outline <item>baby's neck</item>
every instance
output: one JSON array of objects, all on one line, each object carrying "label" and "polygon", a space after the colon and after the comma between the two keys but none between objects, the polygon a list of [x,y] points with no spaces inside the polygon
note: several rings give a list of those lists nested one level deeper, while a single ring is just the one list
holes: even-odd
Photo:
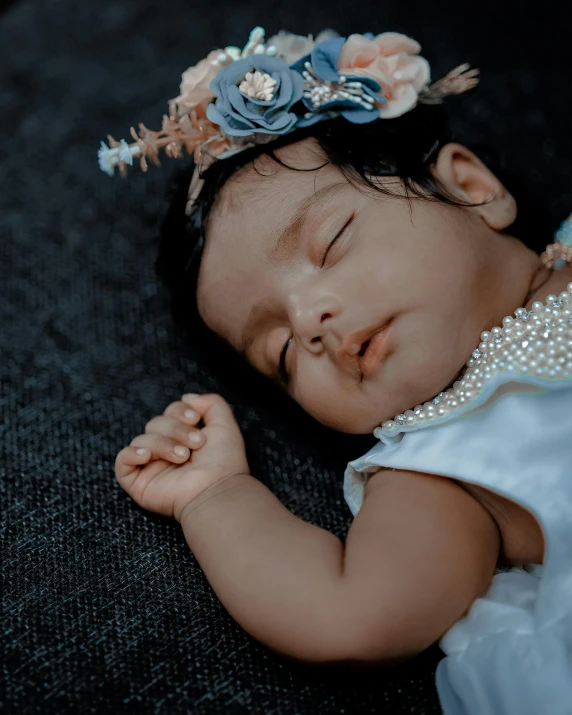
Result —
[{"label": "baby's neck", "polygon": [[569,264],[557,271],[544,267],[538,254],[514,237],[506,235],[503,241],[495,242],[491,250],[492,265],[488,265],[490,279],[487,288],[484,309],[485,319],[481,322],[482,330],[490,331],[495,326],[501,327],[504,317],[513,315],[515,310],[524,307],[529,311],[536,300],[545,303],[548,295],[561,293],[572,280],[572,268]]},{"label": "baby's neck", "polygon": [[[538,269],[530,274],[530,278],[529,287],[527,293],[527,298],[523,305],[523,300],[510,311],[505,310],[503,317],[510,314],[512,318],[516,309],[520,307],[525,307],[529,311],[535,301],[546,302],[546,297],[551,294],[557,295],[566,289],[568,284],[572,281],[572,266],[568,265],[559,270],[555,271],[547,268],[540,263],[540,259],[538,257]],[[466,363],[465,363],[444,390],[451,388],[457,380],[459,380],[466,370]],[[488,330],[495,326],[502,327],[502,319],[498,319],[489,324],[485,329]]]}]

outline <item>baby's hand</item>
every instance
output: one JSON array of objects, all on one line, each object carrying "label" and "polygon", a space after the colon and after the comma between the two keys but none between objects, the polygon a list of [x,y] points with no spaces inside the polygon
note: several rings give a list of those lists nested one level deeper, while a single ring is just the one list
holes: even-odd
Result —
[{"label": "baby's hand", "polygon": [[[152,418],[145,427],[145,433],[134,438],[130,445],[119,452],[115,462],[115,474],[120,484],[141,507],[180,520],[185,507],[210,486],[228,477],[250,472],[246,457],[244,441],[231,409],[227,402],[218,394],[189,395],[183,395],[181,401],[171,403],[165,410],[163,415]],[[202,419],[204,427],[196,427]]]}]

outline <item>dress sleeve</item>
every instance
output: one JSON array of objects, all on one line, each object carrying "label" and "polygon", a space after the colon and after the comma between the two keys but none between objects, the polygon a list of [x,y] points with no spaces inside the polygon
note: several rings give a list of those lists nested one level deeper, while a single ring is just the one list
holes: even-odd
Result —
[{"label": "dress sleeve", "polygon": [[[344,498],[353,516],[357,516],[363,504],[364,498],[365,485],[369,476],[380,470],[380,465],[376,464],[375,455],[379,452],[378,443],[370,449],[368,453],[348,463],[344,475],[343,488]],[[371,463],[372,458],[374,463]]]},{"label": "dress sleeve", "polygon": [[437,474],[484,486],[524,506],[537,517],[545,536],[546,552],[543,566],[497,569],[485,594],[475,600],[463,618],[456,622],[438,642],[446,657],[439,662],[436,675],[437,690],[444,715],[572,715],[572,448],[571,429],[572,383],[542,392],[526,390],[517,381],[508,384],[488,404],[440,425],[408,432],[392,443],[377,442],[367,454],[347,464],[344,481],[345,500],[355,516],[363,504],[364,487],[370,474],[382,467]]}]

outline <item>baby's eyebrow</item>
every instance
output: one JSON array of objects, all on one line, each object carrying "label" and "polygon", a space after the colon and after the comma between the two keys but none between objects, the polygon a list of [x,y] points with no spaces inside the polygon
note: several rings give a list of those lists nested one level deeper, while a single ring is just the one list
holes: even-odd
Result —
[{"label": "baby's eyebrow", "polygon": [[269,254],[271,261],[281,263],[286,262],[291,259],[297,245],[298,238],[304,223],[310,211],[320,202],[328,198],[331,194],[336,192],[346,185],[344,182],[336,182],[323,187],[310,196],[304,199],[299,205],[293,216],[278,237],[274,245]]}]

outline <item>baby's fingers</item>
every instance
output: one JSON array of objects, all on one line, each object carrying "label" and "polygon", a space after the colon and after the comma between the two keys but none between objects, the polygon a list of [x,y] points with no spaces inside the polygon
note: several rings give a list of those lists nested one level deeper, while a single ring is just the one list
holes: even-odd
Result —
[{"label": "baby's fingers", "polygon": [[144,448],[150,451],[152,460],[163,459],[171,463],[180,464],[188,460],[190,453],[190,449],[174,439],[157,434],[141,434],[133,439],[130,446],[137,448]]},{"label": "baby's fingers", "polygon": [[177,401],[168,405],[163,414],[177,419],[189,425],[196,426],[201,419],[201,415],[188,404],[182,401]]},{"label": "baby's fingers", "polygon": [[118,453],[115,462],[115,473],[117,477],[124,478],[128,476],[138,468],[148,463],[151,457],[151,453],[150,449],[132,446],[127,446]]},{"label": "baby's fingers", "polygon": [[180,444],[184,445],[193,449],[197,449],[202,446],[205,440],[203,432],[199,429],[185,424],[176,418],[165,415],[161,415],[153,418],[145,425],[145,434],[155,434],[170,438]]}]

